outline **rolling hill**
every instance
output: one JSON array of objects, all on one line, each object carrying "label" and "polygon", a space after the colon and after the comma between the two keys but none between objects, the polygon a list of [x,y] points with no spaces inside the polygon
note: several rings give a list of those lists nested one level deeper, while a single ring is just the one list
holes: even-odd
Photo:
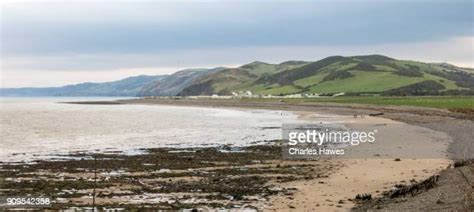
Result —
[{"label": "rolling hill", "polygon": [[264,79],[278,73],[308,64],[308,62],[302,61],[289,61],[278,64],[272,64],[256,61],[243,65],[237,68],[229,68],[209,75],[201,79],[196,81],[191,85],[183,89],[180,95],[184,96],[193,95],[206,95],[219,94],[224,95],[229,94],[233,91],[248,90],[256,79]]},{"label": "rolling hill", "polygon": [[332,56],[314,62],[300,61],[288,61],[278,64],[273,64],[257,61],[234,68],[190,69],[180,71],[171,75],[130,77],[119,81],[100,83],[84,83],[59,87],[35,88],[6,88],[0,89],[0,96],[174,96],[211,95],[215,94],[226,95],[241,91],[251,91],[255,94],[268,95],[282,95],[306,93],[311,94],[329,95],[340,93],[351,95],[379,94],[384,95],[474,95],[474,68],[462,68],[446,63],[427,63],[405,60],[399,60],[381,55],[363,55],[361,56]]},{"label": "rolling hill", "polygon": [[181,95],[192,95],[229,94],[236,91],[251,91],[257,94],[263,94],[282,95],[300,93],[332,94],[337,93],[364,94],[409,95],[427,95],[450,94],[471,94],[474,89],[474,77],[471,69],[460,68],[446,63],[439,64],[395,59],[381,55],[365,55],[348,57],[340,56],[331,56],[315,62],[287,62],[279,64],[271,64],[259,62],[254,62],[235,69],[223,70],[208,76],[183,89]]},{"label": "rolling hill", "polygon": [[149,76],[141,75],[142,76],[129,77],[118,81],[99,83],[83,83],[72,85],[68,85],[60,87],[29,88],[0,88],[0,96],[136,96],[139,91],[146,85],[164,78],[168,75]]},{"label": "rolling hill", "polygon": [[171,75],[167,76],[160,80],[155,81],[146,85],[138,92],[137,96],[173,96],[177,95],[185,88],[193,84],[195,81],[207,76],[208,75],[226,69],[221,67],[210,69],[188,69],[177,72]]}]

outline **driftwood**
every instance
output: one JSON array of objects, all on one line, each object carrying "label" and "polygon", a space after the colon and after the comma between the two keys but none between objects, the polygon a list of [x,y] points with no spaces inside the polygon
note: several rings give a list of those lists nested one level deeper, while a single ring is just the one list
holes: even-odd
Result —
[{"label": "driftwood", "polygon": [[363,193],[365,194],[357,194],[355,198],[357,200],[361,200],[365,201],[370,200],[372,199],[372,195],[371,194],[367,194]]},{"label": "driftwood", "polygon": [[454,162],[454,168],[465,166],[470,164],[474,163],[474,159],[468,159],[464,160],[458,160]]},{"label": "driftwood", "polygon": [[422,190],[427,190],[433,188],[436,184],[439,179],[439,175],[433,175],[427,179],[418,183],[414,183],[410,185],[406,186],[399,186],[399,188],[393,190],[389,195],[390,198],[394,198],[402,196],[407,196],[405,195],[410,194],[413,196],[420,192]]},{"label": "driftwood", "polygon": [[374,113],[368,115],[370,116],[380,116],[385,114],[382,112],[378,113]]}]

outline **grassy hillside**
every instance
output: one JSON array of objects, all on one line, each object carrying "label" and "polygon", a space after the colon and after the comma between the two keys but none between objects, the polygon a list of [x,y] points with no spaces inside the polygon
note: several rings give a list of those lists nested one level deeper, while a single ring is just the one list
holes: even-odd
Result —
[{"label": "grassy hillside", "polygon": [[209,75],[199,80],[192,85],[188,87],[183,89],[180,94],[184,96],[191,95],[201,95],[224,94],[228,94],[237,87],[258,77],[258,75],[251,73],[247,70],[239,68],[229,68]]},{"label": "grassy hillside", "polygon": [[387,95],[427,95],[450,94],[471,94],[474,89],[474,75],[467,69],[447,64],[424,63],[415,61],[399,60],[380,55],[367,55],[350,57],[336,56],[328,57],[318,61],[309,63],[305,62],[291,61],[276,65],[260,62],[254,62],[240,67],[238,72],[224,71],[208,77],[203,81],[197,82],[198,86],[186,88],[185,94],[193,95],[206,94],[228,94],[234,91],[244,91],[249,90],[259,94],[281,95],[299,93],[315,93],[324,94],[341,93],[362,94],[366,93],[371,94],[375,93]]},{"label": "grassy hillside", "polygon": [[275,74],[279,72],[287,70],[292,69],[308,64],[310,62],[300,61],[288,61],[278,64],[271,64],[263,62],[258,61],[254,61],[254,62],[241,66],[238,68],[244,69],[248,71],[253,74],[260,76],[267,75]]},{"label": "grassy hillside", "polygon": [[370,94],[398,96],[420,95],[474,95],[474,68],[462,68],[446,63],[427,63],[405,60],[399,60],[381,55],[345,56],[332,56],[314,62],[298,61],[288,61],[278,64],[273,64],[257,61],[234,68],[194,69],[180,71],[168,76],[142,76],[132,77],[117,81],[102,83],[84,83],[60,87],[0,89],[0,95],[5,96],[139,96],[210,95],[214,94],[229,95],[233,92],[244,91],[251,91],[255,94],[270,95],[283,95],[304,93],[317,94],[325,96],[341,93],[348,95],[363,95]]},{"label": "grassy hillside", "polygon": [[166,77],[161,80],[155,81],[146,85],[142,88],[138,94],[138,96],[173,96],[177,95],[185,88],[191,85],[196,81],[202,79],[210,74],[215,73],[224,69],[226,69],[221,67],[210,69],[201,68],[195,69],[188,69],[180,71]]},{"label": "grassy hillside", "polygon": [[263,79],[277,73],[302,66],[309,63],[302,61],[289,61],[279,64],[272,64],[257,61],[241,66],[238,68],[231,68],[225,69],[207,76],[194,82],[194,84],[182,90],[181,95],[202,95],[223,94],[221,95],[229,94],[234,91],[245,91],[249,89],[248,87],[253,85],[253,82],[257,79]]}]

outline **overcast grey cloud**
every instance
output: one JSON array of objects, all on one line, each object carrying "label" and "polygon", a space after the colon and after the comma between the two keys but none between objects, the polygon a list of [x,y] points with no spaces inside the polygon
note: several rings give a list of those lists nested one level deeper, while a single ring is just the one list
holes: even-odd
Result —
[{"label": "overcast grey cloud", "polygon": [[[235,64],[265,59],[273,63],[277,60],[296,59],[316,60],[335,52],[343,55],[363,53],[382,53],[403,58],[433,60],[450,60],[462,65],[470,65],[474,49],[465,47],[473,44],[471,39],[474,35],[474,2],[469,0],[437,1],[411,1],[399,0],[377,1],[248,1],[183,1],[123,2],[115,3],[110,1],[18,3],[2,4],[1,21],[2,79],[8,78],[10,73],[40,71],[84,71],[136,69],[155,69],[159,72],[172,72],[172,67],[214,66]],[[432,54],[435,46],[451,46],[446,42],[452,42],[451,55],[442,55],[442,48],[438,54]],[[386,49],[388,46],[404,46],[399,48]],[[419,48],[407,51],[411,46]]]}]

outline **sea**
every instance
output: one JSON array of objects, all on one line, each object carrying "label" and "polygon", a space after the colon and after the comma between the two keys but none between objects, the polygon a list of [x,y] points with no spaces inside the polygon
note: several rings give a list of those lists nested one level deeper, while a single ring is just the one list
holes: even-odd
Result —
[{"label": "sea", "polygon": [[219,146],[227,145],[236,147],[257,144],[261,142],[278,139],[282,137],[281,127],[283,123],[296,123],[300,120],[297,115],[287,111],[239,109],[199,107],[155,105],[103,105],[69,104],[64,102],[79,101],[93,101],[116,100],[122,98],[96,97],[75,97],[7,98],[2,97],[0,101],[0,162],[29,161],[77,152],[88,152],[119,151],[125,154],[134,154],[146,148],[165,147],[183,148],[188,147]]}]

